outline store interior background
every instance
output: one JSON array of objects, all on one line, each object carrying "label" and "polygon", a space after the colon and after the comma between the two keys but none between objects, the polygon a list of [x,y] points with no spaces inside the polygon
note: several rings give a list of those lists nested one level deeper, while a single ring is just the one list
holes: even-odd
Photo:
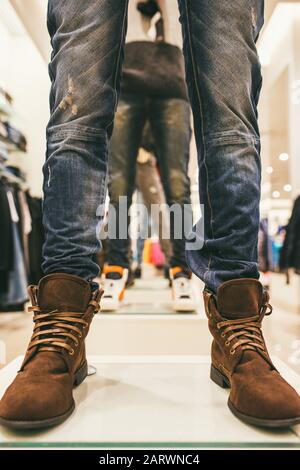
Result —
[{"label": "store interior background", "polygon": [[[262,192],[261,215],[268,218],[270,235],[274,236],[279,225],[286,225],[289,219],[295,198],[300,195],[300,1],[287,1],[265,0],[265,23],[258,44],[264,80],[259,107],[259,115],[262,144]],[[47,0],[0,0],[0,84],[13,96],[12,123],[25,134],[27,141],[27,153],[11,153],[10,162],[24,170],[31,195],[40,197],[42,193],[42,168],[45,152],[45,129],[49,114],[48,107],[49,82],[47,65],[50,53],[50,48],[46,25]],[[125,355],[140,354],[144,355],[151,354],[188,355],[209,353],[210,338],[201,304],[199,314],[194,316],[166,315],[147,315],[142,320],[139,315],[106,315],[91,332],[88,345],[90,354]],[[295,373],[300,373],[300,276],[291,271],[289,285],[284,274],[271,272],[268,279],[274,312],[266,321],[266,336],[269,340],[271,352],[285,362]],[[0,340],[5,343],[5,363],[24,353],[32,328],[30,315],[18,313],[0,313]],[[196,152],[193,142],[190,173],[192,180],[192,194],[197,214]],[[174,19],[178,16],[176,0],[167,0],[174,1]],[[130,1],[129,7],[134,18],[134,2]],[[163,293],[164,299],[170,294]],[[149,304],[154,301],[149,297]]]}]

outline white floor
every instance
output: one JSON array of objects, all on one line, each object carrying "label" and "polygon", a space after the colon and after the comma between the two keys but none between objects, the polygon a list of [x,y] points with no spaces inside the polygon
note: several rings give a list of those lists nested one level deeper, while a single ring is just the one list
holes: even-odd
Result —
[{"label": "white floor", "polygon": [[[135,446],[156,445],[208,447],[253,447],[258,446],[275,447],[300,447],[300,427],[284,430],[270,432],[243,424],[232,415],[226,405],[228,392],[220,388],[209,380],[209,358],[205,356],[105,356],[90,356],[89,363],[97,368],[97,372],[89,377],[74,392],[77,408],[73,415],[61,426],[42,432],[12,432],[0,427],[0,443],[1,447],[14,446],[86,446],[101,447],[135,445]],[[17,371],[22,358],[19,357],[0,371],[0,397]],[[300,391],[300,377],[275,357],[275,362],[285,377]]]}]

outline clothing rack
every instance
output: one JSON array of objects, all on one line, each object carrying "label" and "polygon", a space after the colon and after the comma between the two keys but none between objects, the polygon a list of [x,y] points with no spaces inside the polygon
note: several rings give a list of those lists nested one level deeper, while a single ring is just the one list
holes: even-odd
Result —
[{"label": "clothing rack", "polygon": [[29,187],[28,185],[25,181],[11,173],[4,165],[0,163],[0,178],[4,178],[5,179],[7,183],[12,184],[18,186],[18,188],[25,192],[29,191]]},{"label": "clothing rack", "polygon": [[42,199],[33,197],[30,193],[29,186],[18,169],[18,165],[13,165],[16,153],[23,159],[27,150],[27,141],[24,135],[13,124],[15,115],[12,106],[13,98],[0,88],[0,187],[0,313],[12,311],[24,311],[24,306],[28,299],[27,290],[27,284],[36,284],[43,275],[41,267],[42,247],[44,240],[44,232],[42,222]]}]

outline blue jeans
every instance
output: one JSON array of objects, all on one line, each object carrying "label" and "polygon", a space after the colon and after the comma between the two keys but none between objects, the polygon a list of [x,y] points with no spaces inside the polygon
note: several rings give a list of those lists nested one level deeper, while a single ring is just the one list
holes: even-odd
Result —
[{"label": "blue jeans", "polygon": [[[260,67],[255,44],[263,19],[263,0],[237,0],[233,2],[202,0],[178,0],[183,31],[186,72],[199,158],[200,199],[204,207],[204,244],[202,249],[187,252],[187,258],[191,268],[214,292],[222,281],[242,277],[258,277],[257,258],[260,188],[260,141],[257,120],[257,104],[261,83]],[[50,97],[51,116],[47,131],[47,157],[44,167],[44,222],[46,233],[43,267],[45,273],[65,272],[91,279],[98,273],[98,267],[94,260],[94,254],[99,248],[97,229],[102,220],[106,183],[108,145],[117,104],[127,20],[127,0],[92,0],[88,2],[48,0],[48,24],[53,50],[49,68],[52,85]]]},{"label": "blue jeans", "polygon": [[[110,203],[115,210],[116,216],[119,214],[119,197],[127,196],[127,203],[124,212],[131,206],[136,177],[136,159],[142,139],[142,135],[145,123],[149,120],[160,171],[161,179],[167,203],[170,207],[177,204],[178,210],[183,209],[184,205],[190,205],[190,181],[188,175],[189,152],[191,131],[190,126],[190,108],[189,103],[181,99],[167,99],[126,94],[120,100],[116,115],[110,148],[108,188],[109,188]],[[128,268],[130,263],[129,256],[130,242],[129,238],[121,238],[117,236],[109,240],[109,248],[106,261],[111,265],[118,265]],[[185,271],[189,272],[185,256],[185,239],[176,234],[172,223],[174,217],[170,217],[171,221],[170,234],[173,248],[170,263],[171,267],[180,266]],[[119,234],[119,218],[116,217],[116,233]],[[123,225],[128,225],[129,219]]]}]

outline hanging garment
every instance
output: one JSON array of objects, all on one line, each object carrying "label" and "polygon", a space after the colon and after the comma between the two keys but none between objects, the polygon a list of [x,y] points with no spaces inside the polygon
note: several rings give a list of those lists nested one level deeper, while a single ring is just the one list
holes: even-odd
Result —
[{"label": "hanging garment", "polygon": [[8,152],[7,147],[4,143],[0,141],[0,163],[2,163],[8,160],[9,155]]},{"label": "hanging garment", "polygon": [[259,226],[258,243],[258,257],[259,271],[263,273],[268,272],[271,268],[271,251],[270,238],[268,232],[268,219],[262,219]]},{"label": "hanging garment", "polygon": [[0,122],[0,142],[7,144],[8,140],[8,134],[7,129],[3,122],[1,120]]},{"label": "hanging garment", "polygon": [[8,122],[4,122],[3,125],[5,127],[6,131],[6,139],[5,139],[7,143],[12,145],[16,147],[20,150],[24,152],[26,152],[27,148],[27,142],[25,136],[17,129]]},{"label": "hanging garment", "polygon": [[12,266],[8,274],[7,288],[5,291],[0,285],[0,311],[7,311],[23,309],[24,303],[28,300],[27,293],[27,280],[23,254],[19,236],[18,226],[19,218],[15,204],[13,192],[9,188],[6,193],[12,222],[12,233],[13,255],[13,261]]},{"label": "hanging garment", "polygon": [[[20,190],[19,186],[14,184],[10,187],[12,194],[13,192],[14,203],[18,216],[18,220],[17,224],[21,246],[23,251],[25,250],[24,241],[24,220],[22,208],[20,198],[19,200],[18,194]],[[5,166],[6,170],[13,175],[23,181],[25,181],[24,175],[20,169],[20,168],[13,166]]]},{"label": "hanging garment", "polygon": [[12,265],[13,254],[12,237],[12,224],[10,210],[6,190],[6,186],[3,181],[0,180],[0,272],[7,273],[11,269]]},{"label": "hanging garment", "polygon": [[0,86],[0,114],[9,116],[9,115],[11,111],[11,105],[13,100],[10,94],[4,89]]},{"label": "hanging garment", "polygon": [[290,268],[294,268],[297,273],[300,274],[300,195],[295,201],[291,217],[287,226],[286,235],[280,256],[280,270],[286,270]]},{"label": "hanging garment", "polygon": [[19,203],[19,206],[23,222],[22,240],[26,270],[27,274],[29,274],[30,268],[30,264],[29,241],[29,235],[32,230],[32,226],[31,217],[26,197],[25,193],[22,190],[17,191],[17,195]]},{"label": "hanging garment", "polygon": [[29,282],[36,285],[44,274],[41,267],[42,261],[42,249],[44,242],[45,237],[44,234],[44,229],[42,221],[42,200],[38,198],[31,197],[27,192],[26,197],[31,219],[31,225],[32,229],[28,236],[29,254]]}]

